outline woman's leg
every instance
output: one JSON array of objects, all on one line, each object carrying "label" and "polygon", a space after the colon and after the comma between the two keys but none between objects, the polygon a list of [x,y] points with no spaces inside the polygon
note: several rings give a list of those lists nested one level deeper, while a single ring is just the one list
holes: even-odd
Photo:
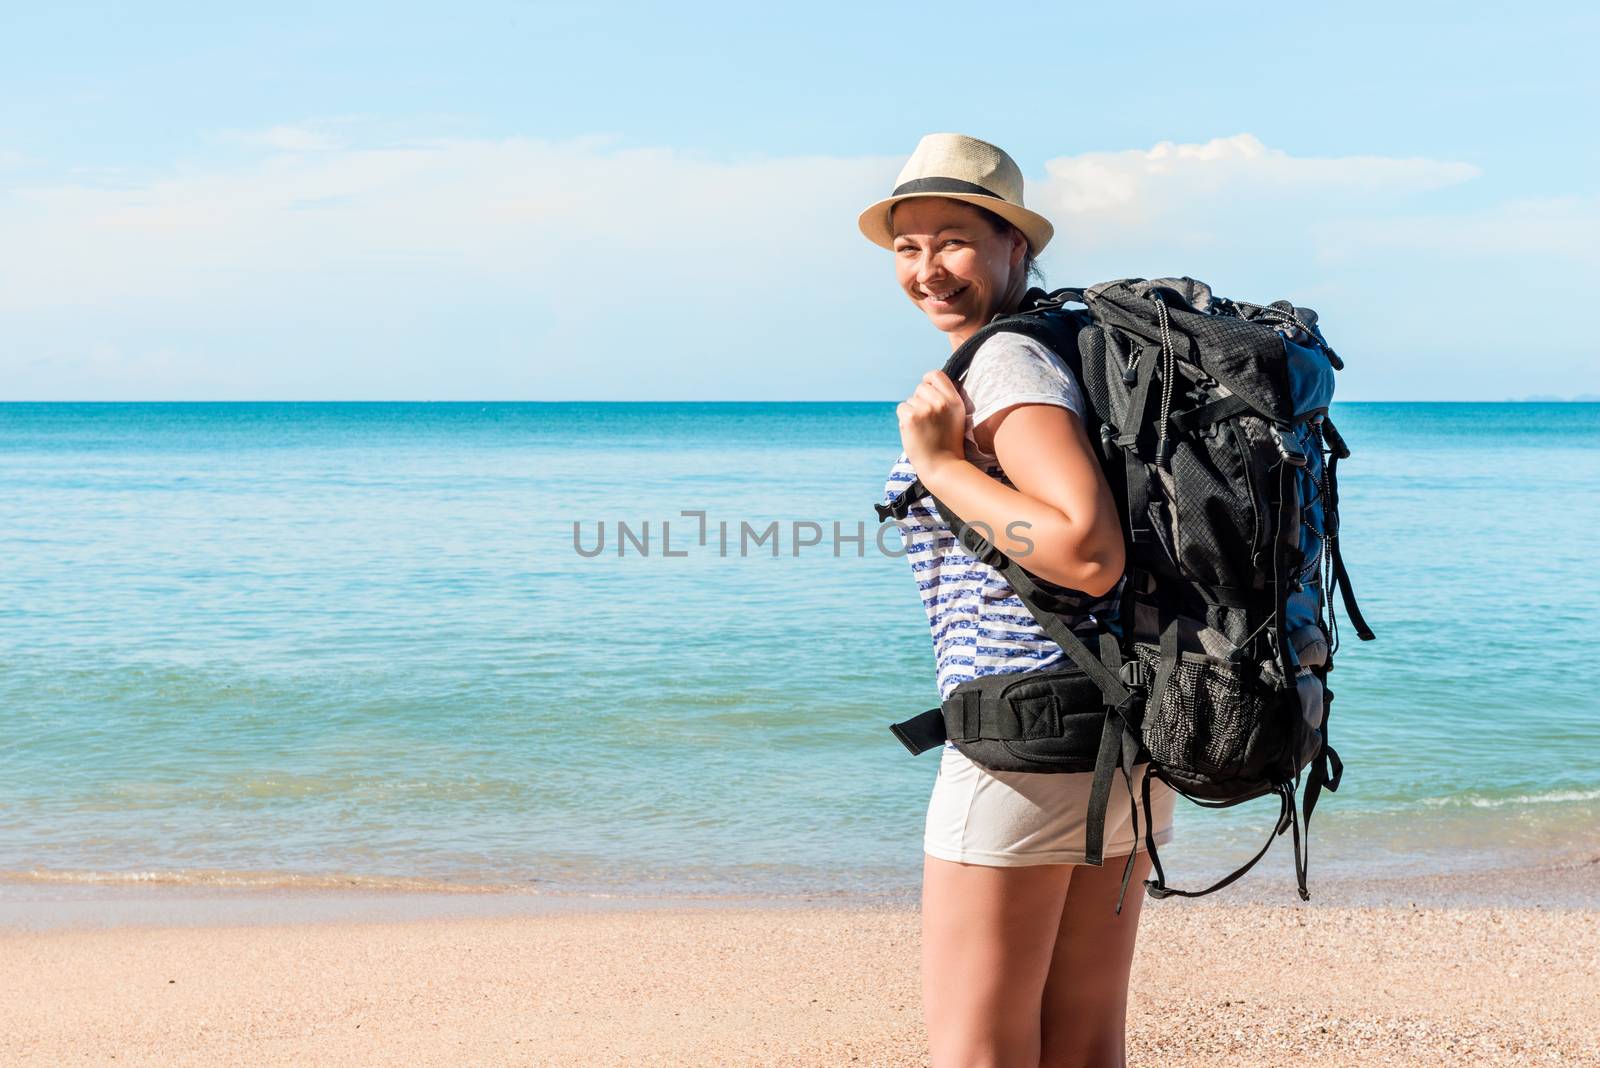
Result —
[{"label": "woman's leg", "polygon": [[1073,872],[1043,994],[1040,1068],[1122,1068],[1125,1064],[1124,1041],[1129,976],[1144,893],[1142,883],[1151,868],[1148,853],[1138,853],[1121,914],[1114,911],[1127,855],[1105,858],[1102,866],[1078,866]]},{"label": "woman's leg", "polygon": [[934,1068],[1037,1068],[1040,1048],[1041,1000],[1073,874],[1072,865],[1000,867],[946,861],[925,854],[922,912],[922,939],[924,1010]]}]

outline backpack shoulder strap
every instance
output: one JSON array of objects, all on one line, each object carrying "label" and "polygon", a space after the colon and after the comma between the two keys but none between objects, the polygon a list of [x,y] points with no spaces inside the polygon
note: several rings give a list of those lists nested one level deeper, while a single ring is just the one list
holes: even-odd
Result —
[{"label": "backpack shoulder strap", "polygon": [[[1074,288],[1063,288],[1048,293],[1036,287],[1028,290],[1018,312],[996,317],[976,332],[954,352],[943,369],[951,381],[960,381],[983,342],[998,333],[1011,332],[1034,338],[1047,346],[1063,360],[1078,380],[1082,382],[1082,364],[1077,341],[1078,331],[1091,320],[1088,313],[1066,311],[1063,306],[1068,303],[1083,303],[1083,290]],[[930,495],[919,477],[915,479],[889,504],[878,503],[873,506],[881,521],[906,519],[911,504]]]},{"label": "backpack shoulder strap", "polygon": [[1064,311],[1066,303],[1083,303],[1083,290],[1073,288],[1063,288],[1048,293],[1036,287],[1026,291],[1018,311],[996,317],[976,332],[954,351],[944,367],[945,375],[958,382],[965,374],[979,347],[991,336],[1005,332],[1019,333],[1044,343],[1068,362],[1075,375],[1081,377],[1081,368],[1077,353],[1076,336],[1087,314]]}]

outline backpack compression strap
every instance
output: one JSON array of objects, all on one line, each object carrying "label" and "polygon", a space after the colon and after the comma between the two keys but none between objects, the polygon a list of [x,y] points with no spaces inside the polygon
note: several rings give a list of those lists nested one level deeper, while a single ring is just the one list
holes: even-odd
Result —
[{"label": "backpack compression strap", "polygon": [[[1375,635],[1365,621],[1358,607],[1342,557],[1337,526],[1328,535],[1331,551],[1334,581],[1339,587],[1346,613],[1361,640],[1373,640]],[[1326,468],[1329,498],[1326,512],[1333,516],[1336,524],[1338,515],[1338,495],[1336,473],[1338,459],[1350,456],[1350,449],[1330,420],[1324,415],[1322,430],[1333,449]],[[1329,654],[1337,650],[1337,631],[1335,628],[1334,642]],[[1330,608],[1329,616],[1332,623],[1333,615]]]},{"label": "backpack compression strap", "polygon": [[1300,825],[1294,799],[1294,786],[1290,783],[1282,783],[1274,786],[1271,791],[1280,798],[1280,815],[1272,833],[1263,846],[1251,859],[1230,874],[1205,889],[1194,891],[1183,890],[1168,886],[1155,843],[1150,803],[1149,778],[1148,774],[1143,785],[1143,797],[1146,843],[1156,878],[1146,880],[1147,893],[1151,898],[1162,899],[1174,896],[1189,898],[1203,897],[1222,889],[1236,881],[1253,868],[1266,854],[1276,837],[1293,828],[1294,832],[1296,866],[1302,899],[1310,899],[1305,887],[1304,867],[1301,861],[1300,842]]}]

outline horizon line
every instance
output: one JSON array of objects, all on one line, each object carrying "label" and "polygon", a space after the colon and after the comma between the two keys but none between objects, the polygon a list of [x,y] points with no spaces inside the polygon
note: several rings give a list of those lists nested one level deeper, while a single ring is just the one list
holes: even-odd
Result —
[{"label": "horizon line", "polygon": [[[0,405],[89,404],[277,404],[426,404],[459,405],[592,404],[638,405],[661,404],[898,404],[898,399],[875,400],[838,398],[794,399],[785,398],[721,399],[667,398],[644,399],[530,398],[509,399],[343,398],[272,398],[250,399],[224,398],[187,399],[43,399],[9,398],[0,400]],[[1600,404],[1600,394],[1585,394],[1566,397],[1536,394],[1524,397],[1462,399],[1458,398],[1387,398],[1335,399],[1333,404],[1472,404],[1539,403]]]}]

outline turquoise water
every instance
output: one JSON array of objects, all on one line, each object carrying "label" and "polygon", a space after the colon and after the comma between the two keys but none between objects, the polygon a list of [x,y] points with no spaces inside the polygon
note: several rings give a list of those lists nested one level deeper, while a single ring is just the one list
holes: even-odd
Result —
[{"label": "turquoise water", "polygon": [[[935,701],[931,641],[905,561],[877,549],[872,508],[899,447],[892,404],[0,404],[0,851],[0,872],[80,879],[332,877],[507,884],[594,892],[877,892],[917,885],[922,819],[937,757],[910,758],[884,726]],[[1313,851],[1319,870],[1420,869],[1502,863],[1594,846],[1600,806],[1600,706],[1594,687],[1600,404],[1336,404],[1333,414],[1355,453],[1340,469],[1346,559],[1377,642],[1361,643],[1347,624],[1335,673],[1334,740],[1347,762],[1346,786],[1318,810]],[[1251,806],[1221,815],[1182,807],[1169,865],[1201,873],[1253,842],[1270,817]],[[740,522],[758,532],[776,520],[778,540],[738,549]],[[574,549],[574,521],[587,548],[604,528],[606,552],[591,558]],[[796,546],[793,522],[819,524],[820,544]],[[620,523],[651,551],[616,554]],[[699,543],[692,510],[705,511],[711,536]]]}]

